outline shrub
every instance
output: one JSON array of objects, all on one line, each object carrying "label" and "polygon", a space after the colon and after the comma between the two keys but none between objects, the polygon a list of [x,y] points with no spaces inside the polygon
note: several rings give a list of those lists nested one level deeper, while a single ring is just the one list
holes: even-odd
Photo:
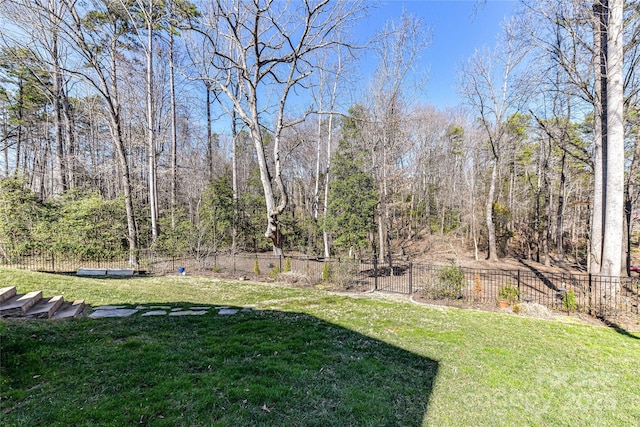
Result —
[{"label": "shrub", "polygon": [[505,286],[500,287],[498,294],[498,300],[506,300],[512,303],[518,299],[519,293],[518,288],[510,284]]},{"label": "shrub", "polygon": [[269,278],[275,281],[278,280],[279,277],[281,272],[280,267],[276,266],[274,267],[273,267],[269,274]]},{"label": "shrub", "polygon": [[454,265],[446,266],[439,272],[435,281],[432,285],[432,296],[436,299],[458,299],[462,297],[462,292],[465,285],[465,277],[464,272],[461,268]]},{"label": "shrub", "polygon": [[355,279],[358,273],[359,268],[359,264],[357,260],[349,259],[348,260],[344,260],[334,263],[333,268],[331,272],[331,281],[335,284],[341,287],[345,288],[349,286]]},{"label": "shrub", "polygon": [[323,265],[322,276],[322,280],[326,282],[328,282],[329,281],[331,277],[331,273],[329,263],[325,262]]},{"label": "shrub", "polygon": [[254,272],[255,276],[259,276],[261,272],[260,269],[258,260],[256,257],[254,264]]},{"label": "shrub", "polygon": [[284,272],[290,272],[291,270],[291,261],[289,257],[288,256],[285,260]]},{"label": "shrub", "polygon": [[349,259],[347,260],[333,261],[324,263],[322,273],[322,280],[325,282],[330,282],[343,288],[348,287],[355,279],[359,270],[359,263],[357,260]]},{"label": "shrub", "polygon": [[574,291],[570,289],[564,294],[562,302],[563,304],[564,309],[568,312],[575,312],[577,308],[577,303],[576,296]]},{"label": "shrub", "polygon": [[483,292],[482,282],[478,273],[477,272],[474,276],[474,292],[476,296],[477,297],[481,297]]},{"label": "shrub", "polygon": [[310,280],[309,277],[303,274],[295,272],[284,272],[279,274],[279,280],[289,284],[300,285],[305,286],[310,284]]}]

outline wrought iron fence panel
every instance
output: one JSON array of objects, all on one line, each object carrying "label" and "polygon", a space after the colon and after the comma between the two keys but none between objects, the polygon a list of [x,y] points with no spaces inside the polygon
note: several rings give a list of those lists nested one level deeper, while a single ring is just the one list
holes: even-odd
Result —
[{"label": "wrought iron fence panel", "polygon": [[75,272],[80,268],[115,269],[133,269],[139,273],[160,274],[177,274],[179,270],[188,273],[220,273],[225,277],[264,280],[277,280],[282,273],[305,279],[305,283],[314,284],[329,281],[346,289],[355,286],[362,289],[404,294],[417,294],[428,300],[477,304],[495,304],[502,287],[512,287],[518,290],[514,303],[537,303],[555,310],[577,311],[595,316],[604,316],[623,313],[640,315],[640,276],[626,277],[604,277],[596,275],[542,272],[534,268],[513,270],[494,270],[432,265],[399,260],[394,260],[326,258],[301,255],[284,257],[271,254],[235,254],[210,251],[177,255],[168,254],[149,249],[140,250],[137,265],[130,266],[128,254],[90,255],[68,251],[57,251],[40,248],[31,248],[13,251],[4,244],[0,256],[0,266],[21,269],[61,273]]}]

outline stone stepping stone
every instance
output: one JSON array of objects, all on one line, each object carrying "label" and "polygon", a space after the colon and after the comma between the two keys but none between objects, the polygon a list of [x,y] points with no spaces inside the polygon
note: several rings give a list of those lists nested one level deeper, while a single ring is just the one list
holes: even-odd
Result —
[{"label": "stone stepping stone", "polygon": [[84,300],[79,300],[72,302],[65,302],[58,311],[54,314],[52,318],[55,319],[74,317],[76,317],[85,309]]},{"label": "stone stepping stone", "polygon": [[164,310],[154,310],[146,312],[142,314],[141,313],[141,317],[154,316],[163,316],[167,314],[168,313]]},{"label": "stone stepping stone", "polygon": [[79,268],[77,271],[76,275],[81,276],[105,276],[107,273],[107,269],[99,269],[83,268]]},{"label": "stone stepping stone", "polygon": [[106,309],[102,308],[95,311],[88,316],[90,318],[96,318],[117,317],[128,317],[138,312],[140,310],[132,309]]},{"label": "stone stepping stone", "polygon": [[117,305],[105,305],[103,306],[94,307],[93,310],[111,310],[124,309],[127,307],[123,305],[115,306]]},{"label": "stone stepping stone", "polygon": [[237,309],[225,308],[221,309],[220,309],[218,313],[220,315],[233,315],[237,313],[238,313],[239,310]]},{"label": "stone stepping stone", "polygon": [[205,311],[183,310],[185,311],[173,311],[168,315],[171,316],[189,316],[187,315],[197,316],[207,314],[207,311],[206,311]]},{"label": "stone stepping stone", "polygon": [[107,269],[106,271],[106,275],[111,276],[119,276],[128,277],[133,276],[135,271],[132,269]]},{"label": "stone stepping stone", "polygon": [[194,310],[198,311],[205,310],[209,310],[210,308],[211,307],[201,306],[203,307],[197,306],[199,307],[191,307],[190,310]]}]

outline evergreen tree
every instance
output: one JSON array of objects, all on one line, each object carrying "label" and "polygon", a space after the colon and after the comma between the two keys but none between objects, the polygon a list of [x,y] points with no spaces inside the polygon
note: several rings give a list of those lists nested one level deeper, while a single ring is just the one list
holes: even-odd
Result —
[{"label": "evergreen tree", "polygon": [[201,221],[206,223],[206,227],[209,231],[208,236],[215,251],[224,246],[230,246],[231,242],[234,210],[233,191],[230,179],[226,174],[212,181],[204,192],[204,202],[200,216]]},{"label": "evergreen tree", "polygon": [[374,215],[378,198],[372,176],[364,171],[362,151],[355,149],[358,132],[352,127],[358,127],[354,121],[347,121],[345,125],[345,134],[352,137],[341,140],[339,148],[331,168],[332,183],[330,188],[328,210],[325,220],[327,228],[333,236],[333,244],[335,248],[351,249],[364,249],[369,245],[369,234],[375,230],[375,220]]}]

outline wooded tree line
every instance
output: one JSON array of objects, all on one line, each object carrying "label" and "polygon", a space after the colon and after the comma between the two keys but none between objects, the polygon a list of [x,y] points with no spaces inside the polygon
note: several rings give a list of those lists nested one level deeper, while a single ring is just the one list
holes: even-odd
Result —
[{"label": "wooded tree line", "polygon": [[[102,238],[106,246],[128,252],[133,264],[141,247],[198,254],[226,250],[299,250],[310,254],[375,253],[389,260],[409,244],[432,234],[457,236],[475,249],[476,257],[524,256],[544,263],[574,261],[597,273],[610,274],[625,270],[624,255],[629,255],[637,202],[640,149],[638,142],[638,4],[616,0],[522,0],[520,14],[505,24],[503,37],[496,46],[480,49],[460,67],[458,89],[467,105],[443,111],[429,105],[423,89],[426,76],[417,67],[419,57],[427,55],[431,31],[420,18],[405,14],[389,22],[372,41],[357,40],[352,29],[365,24],[368,2],[212,0],[192,3],[182,0],[96,0],[80,3],[69,0],[7,0],[0,5],[3,23],[0,63],[1,214],[8,224],[2,232],[3,249],[24,245],[91,246]],[[378,63],[372,75],[363,76],[357,61],[358,55],[374,55]],[[86,229],[73,240],[62,236]]]}]

